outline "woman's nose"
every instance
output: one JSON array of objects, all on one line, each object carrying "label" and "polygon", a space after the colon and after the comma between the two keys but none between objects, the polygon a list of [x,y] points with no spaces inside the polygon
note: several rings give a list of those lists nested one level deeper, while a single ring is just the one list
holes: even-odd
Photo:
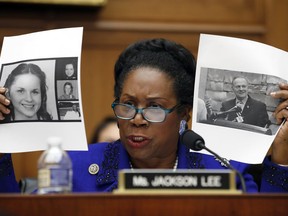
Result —
[{"label": "woman's nose", "polygon": [[32,101],[33,99],[32,95],[30,94],[32,93],[26,93],[26,95],[25,100],[28,101]]},{"label": "woman's nose", "polygon": [[148,125],[148,121],[143,117],[143,113],[142,112],[138,112],[138,114],[137,112],[134,118],[130,120],[132,123],[138,127],[143,125],[147,126]]}]

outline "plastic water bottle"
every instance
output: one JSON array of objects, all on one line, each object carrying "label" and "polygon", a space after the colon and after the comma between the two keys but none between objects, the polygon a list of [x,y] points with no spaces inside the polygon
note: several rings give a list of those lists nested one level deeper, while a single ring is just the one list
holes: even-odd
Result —
[{"label": "plastic water bottle", "polygon": [[72,188],[72,163],[70,159],[68,154],[62,149],[62,140],[58,137],[51,137],[47,140],[48,144],[48,149],[43,152],[38,161],[38,194],[62,193],[67,193],[71,192]]}]

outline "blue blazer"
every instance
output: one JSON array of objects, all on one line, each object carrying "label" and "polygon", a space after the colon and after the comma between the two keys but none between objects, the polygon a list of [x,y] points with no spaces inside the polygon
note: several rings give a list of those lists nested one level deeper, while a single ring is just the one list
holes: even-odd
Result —
[{"label": "blue blazer", "polygon": [[[112,191],[118,187],[118,171],[121,169],[130,169],[129,157],[121,142],[119,140],[113,143],[106,143],[90,144],[88,151],[80,152],[78,151],[69,153],[73,163],[73,191],[82,192],[91,192],[95,191],[100,192],[108,192]],[[256,192],[260,191],[267,192],[288,192],[288,184],[284,187],[281,186],[282,182],[276,176],[271,175],[272,170],[282,170],[281,175],[288,177],[288,168],[284,168],[270,162],[269,158],[266,158],[264,162],[264,170],[263,175],[266,178],[262,178],[261,188],[259,189],[252,176],[247,171],[250,165],[234,161],[230,161],[230,164],[242,174],[245,180],[247,192]],[[191,152],[183,145],[179,141],[178,148],[178,169],[227,169],[226,167],[221,165],[221,163],[212,156],[200,153]],[[97,164],[99,167],[99,172],[93,175],[89,173],[88,169],[91,164]],[[237,188],[241,190],[241,183],[239,178],[237,177],[236,182]]]},{"label": "blue blazer", "polygon": [[[118,187],[118,171],[121,169],[129,169],[130,167],[128,154],[119,139],[118,141],[111,143],[100,143],[88,145],[89,151],[71,151],[69,152],[73,165],[73,192],[110,192]],[[247,164],[234,161],[230,161],[230,164],[242,174],[245,180],[247,192],[288,192],[288,168],[271,163],[268,157],[264,161],[264,165],[262,177],[261,188],[259,189],[252,177],[247,171],[249,165]],[[228,169],[220,164],[221,163],[212,156],[204,154],[192,152],[179,142],[178,147],[178,169]],[[7,154],[0,159],[0,192],[20,192],[17,181],[16,183],[10,154]],[[99,171],[90,173],[89,170],[93,164],[99,167]],[[237,177],[236,184],[238,189],[241,189],[241,182]]]}]

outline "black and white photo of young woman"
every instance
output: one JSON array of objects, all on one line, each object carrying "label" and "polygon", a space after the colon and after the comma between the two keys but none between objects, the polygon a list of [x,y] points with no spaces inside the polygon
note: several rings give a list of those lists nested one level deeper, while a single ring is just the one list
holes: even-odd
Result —
[{"label": "black and white photo of young woman", "polygon": [[78,88],[77,81],[75,80],[68,81],[64,80],[58,80],[57,83],[57,91],[58,99],[61,100],[78,100]]},{"label": "black and white photo of young woman", "polygon": [[77,58],[75,57],[71,57],[73,58],[60,58],[56,60],[56,66],[55,64],[56,72],[56,79],[59,80],[77,80]]},{"label": "black and white photo of young woman", "polygon": [[[11,100],[10,111],[0,123],[18,121],[47,121],[58,120],[55,102],[55,96],[53,97],[54,86],[50,75],[54,75],[54,70],[55,60],[41,60],[37,61],[24,62],[6,65],[3,66],[1,72],[1,82],[6,89],[6,96]],[[46,76],[48,72],[50,76]]]}]

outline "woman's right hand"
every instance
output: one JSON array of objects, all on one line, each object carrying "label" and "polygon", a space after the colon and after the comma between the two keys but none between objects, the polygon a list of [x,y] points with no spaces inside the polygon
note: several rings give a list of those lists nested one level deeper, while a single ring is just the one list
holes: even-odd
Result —
[{"label": "woman's right hand", "polygon": [[[3,120],[4,119],[4,115],[2,114],[9,114],[10,112],[10,111],[7,107],[10,103],[10,101],[6,98],[5,94],[6,90],[4,87],[0,87],[0,120]],[[0,159],[4,154],[5,153],[0,153]]]},{"label": "woman's right hand", "polygon": [[6,90],[6,88],[2,87],[0,87],[0,120],[3,120],[4,119],[4,115],[2,114],[9,114],[10,112],[10,111],[7,107],[10,103],[10,101],[6,98],[5,94]]}]

